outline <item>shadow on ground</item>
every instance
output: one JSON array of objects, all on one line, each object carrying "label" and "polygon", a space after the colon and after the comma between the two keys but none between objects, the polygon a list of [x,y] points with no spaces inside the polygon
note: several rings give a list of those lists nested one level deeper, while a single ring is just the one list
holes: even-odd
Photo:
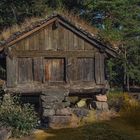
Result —
[{"label": "shadow on ground", "polygon": [[104,121],[104,122],[88,124],[77,128],[69,128],[53,130],[40,130],[35,132],[34,137],[35,135],[35,140],[140,140],[140,129],[137,129],[125,123],[126,122],[122,120],[118,118],[119,119],[114,119],[110,121]]}]

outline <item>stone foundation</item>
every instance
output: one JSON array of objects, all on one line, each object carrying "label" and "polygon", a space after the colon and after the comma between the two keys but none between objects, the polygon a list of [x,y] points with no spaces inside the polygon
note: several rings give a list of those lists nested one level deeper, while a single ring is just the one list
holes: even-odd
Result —
[{"label": "stone foundation", "polygon": [[[96,95],[92,98],[91,98],[89,103],[87,103],[87,99],[84,99],[84,105],[83,107],[82,104],[83,99],[76,103],[74,108],[70,108],[70,102],[68,99],[68,91],[63,89],[47,89],[47,90],[43,92],[41,96],[42,110],[42,114],[43,124],[45,124],[48,128],[48,126],[53,128],[54,127],[62,126],[62,127],[67,125],[71,122],[71,118],[72,114],[74,114],[78,117],[85,117],[88,115],[88,111],[89,109],[93,109],[101,111],[108,111],[107,96],[105,95]],[[86,103],[86,107],[85,105]]]}]

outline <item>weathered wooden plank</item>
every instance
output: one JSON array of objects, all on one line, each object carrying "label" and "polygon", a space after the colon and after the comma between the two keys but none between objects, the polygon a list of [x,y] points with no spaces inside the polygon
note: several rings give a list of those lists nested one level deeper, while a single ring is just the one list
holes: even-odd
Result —
[{"label": "weathered wooden plank", "polygon": [[79,49],[78,40],[78,36],[75,34],[73,34],[74,38],[73,47],[74,50],[81,50]]},{"label": "weathered wooden plank", "polygon": [[48,28],[44,28],[44,30],[45,38],[44,43],[45,47],[44,45],[44,50],[48,50],[49,47],[48,46],[49,39],[48,36],[49,32],[48,34]]},{"label": "weathered wooden plank", "polygon": [[64,72],[64,59],[46,59],[45,62],[45,81],[52,82],[60,81],[64,81],[64,75],[65,77]]},{"label": "weathered wooden plank", "polygon": [[36,32],[35,34],[34,32],[33,38],[34,50],[39,50],[40,46],[39,41],[39,37],[40,33],[39,35],[40,32]]},{"label": "weathered wooden plank", "polygon": [[39,26],[32,30],[24,34],[20,37],[12,41],[7,45],[10,46],[23,39],[26,37],[27,37],[32,34],[38,31],[42,28],[47,27],[47,25],[51,24],[52,22],[56,20],[56,18],[54,18],[49,21],[45,23],[40,26]]},{"label": "weathered wooden plank", "polygon": [[[26,58],[25,63],[26,70],[27,72],[26,71],[27,75],[26,80],[29,81],[33,81],[33,62],[31,58]],[[27,66],[26,67],[26,65],[27,65]]]},{"label": "weathered wooden plank", "polygon": [[52,26],[52,32],[53,36],[52,41],[52,49],[56,51],[58,48],[60,44],[58,44],[59,38],[59,33],[58,28],[53,28]]},{"label": "weathered wooden plank", "polygon": [[25,41],[25,45],[24,50],[29,50],[30,49],[29,46],[30,48],[29,43],[29,38],[26,38]]},{"label": "weathered wooden plank", "polygon": [[33,80],[36,81],[43,82],[43,75],[44,77],[43,72],[43,62],[42,57],[35,57],[33,60]]},{"label": "weathered wooden plank", "polygon": [[83,80],[83,72],[82,68],[83,66],[82,59],[77,59],[77,68],[78,70],[77,75],[77,79],[78,81]]},{"label": "weathered wooden plank", "polygon": [[59,32],[58,37],[58,48],[56,49],[61,50],[65,50],[64,41],[65,43],[64,36],[64,28],[61,26],[59,26],[58,29],[58,34]]},{"label": "weathered wooden plank", "polygon": [[69,35],[69,31],[67,29],[63,28],[64,30],[64,40],[63,44],[66,52],[68,50],[69,42],[68,43]]},{"label": "weathered wooden plank", "polygon": [[87,41],[84,41],[84,49],[87,50],[94,50],[96,48],[92,46],[94,45],[89,44]]},{"label": "weathered wooden plank", "polygon": [[78,80],[83,81],[94,81],[94,58],[78,58],[77,61],[78,70],[77,77],[78,75]]},{"label": "weathered wooden plank", "polygon": [[30,45],[29,50],[34,50],[34,41],[33,40],[34,38],[32,34],[30,37],[29,35],[29,47]]},{"label": "weathered wooden plank", "polygon": [[52,38],[53,37],[52,30],[52,24],[51,24],[49,25],[48,26],[48,43],[47,50],[53,50],[52,43],[53,45]]},{"label": "weathered wooden plank", "polygon": [[85,43],[84,39],[83,39],[79,37],[78,38],[78,44],[79,50],[84,50],[84,41]]},{"label": "weathered wooden plank", "polygon": [[72,82],[77,80],[77,59],[72,57],[68,58],[67,59],[67,67],[66,65],[67,73],[67,80],[69,83],[73,83]]},{"label": "weathered wooden plank", "polygon": [[100,57],[100,74],[101,78],[100,76],[101,80],[100,78],[101,84],[103,84],[105,83],[105,68],[104,64],[105,64],[104,58],[104,54],[101,54]]},{"label": "weathered wooden plank", "polygon": [[33,72],[32,69],[33,71],[32,63],[32,59],[30,58],[18,58],[18,83],[25,83],[23,82],[33,81]]},{"label": "weathered wooden plank", "polygon": [[16,86],[17,82],[17,61],[15,57],[11,58],[8,56],[6,58],[6,65],[7,73],[6,71],[7,75],[7,87],[11,88],[12,87]]},{"label": "weathered wooden plank", "polygon": [[95,56],[95,76],[96,84],[101,84],[100,78],[101,80],[100,75],[100,53],[96,53]]},{"label": "weathered wooden plank", "polygon": [[74,50],[74,36],[73,32],[69,31],[68,34],[69,34],[68,37],[68,42],[69,44],[68,43],[69,47],[68,45],[68,50]]},{"label": "weathered wooden plank", "polygon": [[45,29],[41,30],[38,32],[38,38],[39,40],[38,45],[39,43],[39,48],[37,49],[41,50],[45,50]]},{"label": "weathered wooden plank", "polygon": [[95,51],[93,50],[94,51],[89,51],[85,50],[84,52],[84,50],[80,51],[82,50],[76,51],[44,51],[46,50],[42,51],[40,50],[38,51],[18,51],[14,52],[14,56],[15,55],[19,57],[38,57],[42,56],[47,57],[88,57],[86,58],[94,57]]},{"label": "weathered wooden plank", "polygon": [[21,41],[17,43],[16,46],[16,50],[24,50],[24,45],[23,41]]}]

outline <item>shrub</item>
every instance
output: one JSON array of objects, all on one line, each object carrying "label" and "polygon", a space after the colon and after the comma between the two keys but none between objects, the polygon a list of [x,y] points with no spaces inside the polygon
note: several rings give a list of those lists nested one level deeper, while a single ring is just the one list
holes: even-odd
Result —
[{"label": "shrub", "polygon": [[28,135],[37,125],[38,119],[33,107],[29,104],[25,104],[21,105],[19,104],[18,99],[17,97],[12,97],[9,95],[5,95],[2,102],[1,101],[0,110],[0,123],[1,125],[6,127],[10,127],[12,131],[12,135],[15,137],[19,137],[24,135]]}]

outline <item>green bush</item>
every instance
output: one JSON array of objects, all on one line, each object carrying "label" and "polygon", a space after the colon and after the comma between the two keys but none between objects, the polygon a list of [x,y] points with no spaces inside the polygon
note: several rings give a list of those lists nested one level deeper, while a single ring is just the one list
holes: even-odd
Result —
[{"label": "green bush", "polygon": [[6,127],[10,127],[12,131],[13,137],[19,137],[21,136],[30,134],[30,133],[37,125],[38,120],[37,115],[34,110],[33,106],[29,105],[31,104],[26,104],[20,105],[17,97],[12,97],[9,95],[5,95],[3,99],[3,101],[1,101],[0,110],[0,124]]}]

